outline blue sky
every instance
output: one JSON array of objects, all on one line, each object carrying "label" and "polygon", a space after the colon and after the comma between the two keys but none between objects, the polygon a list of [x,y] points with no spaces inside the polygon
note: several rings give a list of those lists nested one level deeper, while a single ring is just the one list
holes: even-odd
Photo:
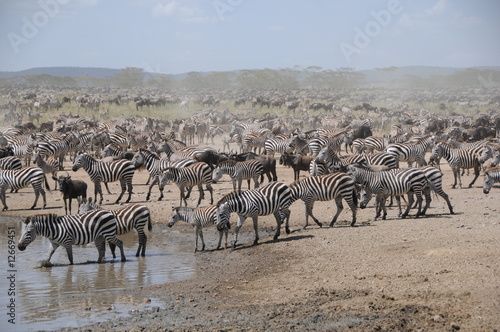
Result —
[{"label": "blue sky", "polygon": [[227,70],[318,66],[324,69],[335,69],[341,67],[353,67],[358,70],[392,66],[418,65],[455,67],[500,66],[500,1],[496,0],[380,0],[341,1],[321,0],[104,0],[42,0],[36,1],[0,0],[0,71],[16,71],[34,67],[65,66],[120,68],[139,67],[151,72],[176,73],[195,71],[223,71]]}]

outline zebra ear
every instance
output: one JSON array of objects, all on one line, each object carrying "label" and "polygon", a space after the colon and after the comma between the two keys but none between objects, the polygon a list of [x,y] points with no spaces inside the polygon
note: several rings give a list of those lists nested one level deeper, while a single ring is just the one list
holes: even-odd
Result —
[{"label": "zebra ear", "polygon": [[31,217],[26,217],[26,219],[24,221],[25,224],[29,224],[29,223],[31,219]]}]

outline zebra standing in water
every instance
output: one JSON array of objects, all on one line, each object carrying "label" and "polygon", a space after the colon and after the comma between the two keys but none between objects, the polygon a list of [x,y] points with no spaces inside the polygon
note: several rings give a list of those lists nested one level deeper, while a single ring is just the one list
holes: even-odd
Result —
[{"label": "zebra standing in water", "polygon": [[[163,190],[165,184],[166,184],[170,181],[174,182],[178,187],[180,191],[180,206],[184,200],[185,207],[187,204],[187,199],[190,196],[193,186],[198,186],[200,196],[197,205],[198,206],[204,198],[203,184],[205,184],[207,189],[210,192],[211,200],[210,204],[213,204],[213,189],[211,185],[212,181],[212,172],[209,165],[203,162],[200,162],[183,168],[167,167],[159,176],[160,190]],[[187,195],[185,195],[184,191],[187,187],[188,189]]]},{"label": "zebra standing in water", "polygon": [[306,221],[304,229],[308,226],[308,219],[310,215],[321,228],[322,225],[312,213],[315,201],[329,201],[334,199],[337,206],[337,211],[330,223],[330,227],[333,226],[343,209],[342,198],[346,200],[352,212],[352,221],[350,225],[353,226],[356,222],[357,194],[355,190],[355,182],[347,173],[338,172],[331,174],[308,177],[301,180],[290,185],[291,197],[292,202],[298,199],[302,199],[305,204],[305,209]]},{"label": "zebra standing in water", "polygon": [[132,193],[132,180],[135,169],[134,164],[128,160],[119,160],[108,163],[97,161],[87,153],[79,153],[75,159],[72,170],[76,172],[79,168],[83,168],[88,174],[91,180],[94,184],[94,195],[95,193],[94,201],[97,201],[97,194],[100,194],[100,200],[99,204],[102,204],[103,199],[103,195],[101,186],[101,182],[114,182],[119,180],[121,185],[121,192],[115,203],[117,205],[128,187],[128,198],[126,204],[130,201]]},{"label": "zebra standing in water", "polygon": [[227,174],[231,177],[233,186],[233,190],[237,190],[241,191],[242,181],[247,179],[249,190],[250,188],[250,179],[254,179],[254,188],[258,188],[260,184],[259,181],[259,177],[263,175],[264,171],[263,165],[261,161],[252,159],[253,160],[242,161],[240,162],[231,160],[220,162],[214,170],[212,176],[213,183],[215,183],[224,175],[222,174]]},{"label": "zebra standing in water", "polygon": [[479,176],[481,165],[477,155],[477,151],[482,148],[470,149],[453,149],[450,144],[443,142],[439,142],[434,147],[432,151],[432,158],[437,159],[443,157],[446,159],[452,170],[454,175],[454,183],[451,188],[455,188],[458,182],[460,190],[462,187],[460,169],[468,169],[473,168],[475,176],[474,178],[468,187],[471,188]]},{"label": "zebra standing in water", "polygon": [[483,193],[487,195],[490,191],[494,183],[496,183],[500,182],[500,167],[493,167],[486,170],[485,171],[483,189]]},{"label": "zebra standing in water", "polygon": [[[0,170],[0,199],[4,206],[2,212],[8,209],[6,202],[6,189],[9,188],[15,191],[22,188],[26,187],[31,184],[33,187],[35,194],[35,200],[30,209],[34,209],[41,193],[43,200],[43,210],[46,206],[46,195],[42,185],[44,181],[47,186],[47,181],[43,170],[37,167],[28,167],[18,170]],[[48,186],[45,189],[50,190]]]},{"label": "zebra standing in water", "polygon": [[[401,216],[403,218],[407,217],[414,202],[414,193],[417,198],[417,205],[418,209],[416,217],[422,216],[422,194],[428,183],[424,173],[420,170],[415,168],[404,170],[398,172],[389,170],[387,171],[373,171],[369,166],[358,163],[347,166],[348,174],[353,178],[356,183],[363,185],[367,189],[370,197],[372,193],[376,194],[376,210],[375,221],[383,211],[382,219],[385,220],[387,215],[386,204],[386,199],[390,196],[401,196],[408,193],[408,205],[405,211]],[[363,208],[367,205],[359,205]]]},{"label": "zebra standing in water", "polygon": [[276,240],[279,236],[281,232],[281,225],[286,218],[285,230],[288,235],[290,232],[288,225],[291,211],[287,208],[292,204],[290,187],[280,182],[272,182],[257,189],[252,189],[242,192],[231,192],[220,199],[217,204],[217,224],[220,225],[228,224],[231,212],[236,212],[239,218],[237,224],[232,245],[234,250],[238,239],[238,233],[244,222],[248,217],[252,217],[255,234],[255,238],[253,244],[257,245],[259,240],[258,229],[258,216],[263,216],[273,214],[277,223],[277,228],[273,239]]},{"label": "zebra standing in water", "polygon": [[227,246],[228,231],[230,227],[229,223],[221,225],[217,224],[217,205],[208,205],[210,206],[196,208],[186,207],[173,207],[170,222],[168,223],[168,227],[172,227],[177,221],[182,220],[187,222],[195,228],[195,252],[198,252],[198,238],[201,239],[202,246],[201,251],[205,251],[205,245],[202,228],[204,228],[215,224],[219,233],[219,240],[217,250],[220,249],[223,235],[225,236],[225,249]]},{"label": "zebra standing in water", "polygon": [[18,249],[23,252],[29,244],[34,241],[37,235],[46,236],[51,243],[51,248],[46,262],[49,262],[56,249],[60,246],[65,247],[70,264],[73,265],[73,260],[72,245],[82,245],[94,242],[99,252],[98,263],[102,263],[105,255],[105,241],[112,243],[120,248],[122,262],[126,261],[123,248],[123,242],[116,237],[117,224],[114,216],[111,212],[103,210],[94,210],[83,214],[60,216],[53,214],[41,214],[27,217],[25,221],[26,227],[18,243]]},{"label": "zebra standing in water", "polygon": [[415,143],[397,143],[389,144],[384,151],[393,155],[400,161],[406,161],[408,164],[408,168],[412,168],[413,162],[415,162],[421,167],[427,165],[425,158],[425,153],[434,145],[435,137],[429,135],[421,138]]},{"label": "zebra standing in water", "polygon": [[[116,235],[123,235],[129,233],[133,229],[137,230],[139,246],[136,253],[136,257],[140,255],[144,258],[147,241],[147,237],[144,232],[144,228],[147,224],[148,231],[152,232],[151,214],[149,208],[143,205],[137,204],[131,204],[119,209],[110,211],[115,217],[117,226]],[[93,210],[102,210],[102,208],[94,203],[90,197],[88,200],[80,205],[79,210],[80,214]],[[116,258],[115,251],[115,244],[109,243],[113,258]]]}]

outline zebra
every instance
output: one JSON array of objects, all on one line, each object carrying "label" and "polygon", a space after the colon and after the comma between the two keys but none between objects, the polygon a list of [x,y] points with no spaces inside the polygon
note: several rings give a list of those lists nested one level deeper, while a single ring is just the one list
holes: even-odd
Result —
[{"label": "zebra", "polygon": [[[409,197],[408,201],[408,205],[405,211],[401,216],[403,219],[407,217],[414,201],[414,193],[417,198],[417,205],[418,209],[416,217],[419,217],[422,213],[422,194],[428,183],[424,173],[420,170],[415,168],[403,170],[397,172],[387,171],[374,171],[367,165],[360,163],[347,165],[348,174],[353,178],[355,182],[364,186],[369,192],[370,197],[372,192],[376,194],[376,214],[374,220],[378,218],[383,210],[382,220],[385,220],[387,213],[385,202],[388,196],[401,196],[407,193]],[[361,209],[367,206],[365,205],[360,205]],[[361,202],[367,202],[362,199]]]},{"label": "zebra", "polygon": [[[35,164],[44,171],[45,175],[46,174],[50,173],[51,175],[55,176],[57,172],[60,168],[59,161],[55,159],[48,159],[46,162],[40,154],[40,151],[36,148],[34,148],[32,156],[32,160],[33,164]],[[55,185],[54,190],[57,190],[58,181],[55,181]],[[48,183],[46,183],[46,187],[49,187]]]},{"label": "zebra", "polygon": [[438,142],[434,147],[432,151],[432,158],[437,159],[443,157],[446,159],[452,170],[454,175],[454,183],[451,188],[455,188],[458,182],[460,190],[462,187],[460,169],[467,169],[474,168],[474,178],[468,187],[471,188],[479,176],[481,165],[477,156],[477,152],[481,147],[474,149],[453,149],[449,143],[443,142]]},{"label": "zebra", "polygon": [[300,198],[305,202],[305,208],[306,222],[304,226],[304,230],[308,225],[308,219],[310,215],[315,223],[321,227],[323,226],[312,213],[315,201],[329,201],[334,199],[337,206],[337,211],[330,223],[330,227],[334,227],[333,226],[343,209],[342,198],[346,200],[352,212],[352,220],[350,225],[353,226],[356,222],[356,217],[357,195],[355,188],[355,182],[350,176],[342,172],[339,172],[331,174],[308,177],[289,185],[291,193],[291,198],[292,202]]},{"label": "zebra", "polygon": [[74,133],[70,133],[65,135],[60,139],[46,142],[41,142],[36,145],[40,155],[44,158],[47,156],[54,156],[59,158],[59,166],[61,171],[63,169],[63,165],[64,157],[68,151],[73,151],[80,142],[79,138]]},{"label": "zebra", "polygon": [[264,171],[263,165],[261,161],[257,160],[237,161],[230,160],[226,161],[220,162],[214,170],[212,176],[212,180],[214,184],[224,175],[222,174],[227,174],[231,177],[233,186],[233,190],[237,190],[241,191],[242,181],[247,179],[249,190],[250,188],[250,179],[254,179],[254,188],[258,188],[260,184],[259,181],[259,177],[263,175]]},{"label": "zebra", "polygon": [[257,153],[258,148],[260,154],[262,149],[265,149],[265,141],[270,138],[272,134],[269,129],[263,129],[260,131],[250,132],[246,134],[242,137],[242,151],[247,152],[251,151]]},{"label": "zebra", "polygon": [[346,143],[346,154],[347,152],[347,147],[350,140],[349,135],[352,130],[346,130],[334,135],[332,134],[320,134],[320,136],[316,138],[311,139],[309,143],[309,147],[312,156],[316,157],[322,148],[327,145],[331,147],[336,151],[341,151],[341,147],[342,143]]},{"label": "zebra", "polygon": [[383,136],[385,137],[380,137],[370,136],[364,139],[364,152],[370,154],[374,153],[375,149],[377,151],[384,151],[385,147],[389,144],[389,137]]},{"label": "zebra", "polygon": [[43,205],[42,209],[45,209],[46,205],[46,195],[42,185],[45,180],[46,189],[50,191],[50,189],[47,185],[47,181],[43,170],[37,167],[28,167],[17,170],[0,170],[0,199],[3,204],[3,212],[9,208],[6,204],[6,189],[9,188],[13,190],[17,190],[26,187],[30,184],[32,185],[35,193],[35,200],[30,209],[34,209],[36,205],[40,194],[42,195],[43,201]]},{"label": "zebra", "polygon": [[271,182],[261,187],[241,192],[234,191],[223,196],[217,203],[217,224],[225,224],[229,223],[230,214],[235,211],[239,217],[235,231],[232,246],[234,250],[238,239],[238,233],[244,222],[248,217],[252,217],[255,234],[255,238],[253,244],[257,245],[259,240],[258,229],[258,216],[273,214],[277,223],[277,228],[273,239],[276,240],[279,236],[281,232],[281,225],[286,218],[285,230],[288,235],[290,232],[288,225],[291,211],[287,208],[292,204],[290,187],[280,182]]},{"label": "zebra", "polygon": [[400,161],[406,161],[408,164],[408,166],[410,169],[415,161],[420,167],[428,165],[425,159],[425,154],[429,148],[430,148],[434,145],[435,137],[436,136],[430,135],[419,138],[417,142],[413,143],[396,143],[390,144],[385,148],[385,152],[389,153],[393,155]]},{"label": "zebra", "polygon": [[[123,235],[128,233],[135,229],[137,232],[139,245],[135,256],[137,257],[140,255],[144,258],[147,241],[147,237],[144,232],[144,228],[147,224],[148,231],[152,232],[151,214],[149,208],[146,206],[138,204],[131,204],[119,209],[110,211],[115,217],[117,226],[116,231],[116,235]],[[94,203],[90,197],[88,200],[80,205],[79,210],[80,214],[93,210],[102,210],[102,208]],[[109,244],[114,259],[116,258],[115,251],[116,246],[112,243]]]},{"label": "zebra", "polygon": [[73,165],[72,170],[76,172],[79,168],[83,168],[88,174],[91,180],[94,184],[94,195],[95,193],[94,201],[98,200],[96,195],[100,194],[100,199],[99,204],[102,204],[103,199],[103,195],[101,186],[101,182],[114,182],[119,180],[121,185],[121,192],[114,204],[118,204],[127,188],[128,190],[128,196],[126,203],[130,201],[132,193],[132,180],[135,169],[134,165],[131,161],[122,159],[108,163],[97,161],[87,153],[83,153],[79,153],[75,159]]},{"label": "zebra", "polygon": [[483,192],[484,194],[488,194],[490,191],[494,183],[496,183],[500,182],[500,167],[493,167],[486,170],[485,171],[484,177]]},{"label": "zebra", "polygon": [[22,160],[15,156],[5,156],[7,157],[0,158],[0,170],[17,170],[22,168]]},{"label": "zebra", "polygon": [[49,239],[51,246],[47,260],[49,262],[56,249],[60,246],[65,247],[70,265],[74,264],[73,260],[72,245],[82,245],[94,242],[99,252],[98,263],[102,263],[105,255],[105,241],[112,243],[120,248],[122,262],[126,261],[123,248],[123,242],[116,237],[117,225],[115,217],[111,212],[104,210],[93,210],[83,214],[60,216],[53,214],[40,214],[25,218],[24,224],[26,224],[25,229],[18,243],[18,249],[23,252],[28,245],[34,241],[37,235],[45,236]]},{"label": "zebra", "polygon": [[172,227],[177,221],[182,220],[187,222],[195,228],[195,252],[198,252],[198,238],[201,239],[202,246],[201,251],[205,251],[205,245],[202,228],[212,225],[216,225],[219,235],[219,240],[217,250],[219,250],[221,246],[223,235],[225,236],[225,250],[227,247],[227,243],[228,231],[230,227],[229,223],[222,225],[216,224],[217,220],[217,205],[208,205],[210,206],[196,208],[186,207],[172,207],[172,214],[169,222],[167,226]]},{"label": "zebra", "polygon": [[[166,183],[170,181],[174,182],[178,187],[180,191],[180,206],[183,200],[186,207],[187,205],[187,198],[189,198],[193,186],[197,185],[200,193],[197,205],[198,207],[204,197],[203,184],[205,184],[207,189],[210,193],[211,199],[211,204],[213,204],[213,189],[211,185],[212,181],[212,171],[208,164],[203,162],[199,162],[189,166],[180,168],[172,167],[168,167],[159,175],[160,191],[162,191]],[[186,187],[188,190],[187,195],[183,194]]]},{"label": "zebra", "polygon": [[24,158],[24,163],[27,168],[30,164],[30,159],[33,148],[38,144],[38,140],[37,140],[35,135],[10,136],[6,135],[7,141],[7,146],[12,148],[14,155],[20,158]]},{"label": "zebra", "polygon": [[[320,165],[323,164],[328,168],[321,171],[329,173],[328,172],[335,170],[345,171],[348,164],[365,161],[368,165],[378,165],[387,166],[388,169],[398,168],[399,162],[393,155],[386,153],[381,153],[370,155],[363,154],[343,157],[339,157],[336,152],[332,147],[326,146],[321,149],[314,162],[318,164],[318,169],[321,169]],[[326,174],[319,171],[316,175]]]},{"label": "zebra", "polygon": [[275,137],[273,138],[269,138],[265,140],[264,144],[265,150],[265,154],[269,155],[269,156],[273,157],[276,152],[280,153],[289,152],[291,149],[290,144],[290,140],[288,137],[284,138],[279,137]]},{"label": "zebra", "polygon": [[[136,169],[144,165],[150,174],[147,182],[146,183],[149,187],[148,193],[146,197],[146,201],[150,199],[151,191],[155,183],[158,183],[159,187],[160,188],[158,177],[162,170],[168,167],[173,167],[180,168],[192,165],[198,162],[195,158],[188,158],[180,159],[173,161],[169,161],[168,157],[165,156],[160,158],[155,153],[147,149],[143,149],[135,153],[132,159],[136,168]],[[163,200],[163,191],[164,190],[160,189],[160,195],[159,200]],[[153,178],[153,182],[150,183],[151,178]]]}]

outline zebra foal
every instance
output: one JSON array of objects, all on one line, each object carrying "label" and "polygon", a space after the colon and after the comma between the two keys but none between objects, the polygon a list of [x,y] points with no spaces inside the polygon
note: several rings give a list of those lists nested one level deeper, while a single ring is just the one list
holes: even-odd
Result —
[{"label": "zebra foal", "polygon": [[[152,232],[151,214],[149,208],[146,206],[138,204],[131,204],[119,209],[110,211],[115,217],[117,226],[116,235],[123,235],[128,233],[135,229],[138,235],[138,241],[139,245],[136,253],[136,257],[140,255],[144,258],[147,241],[147,237],[144,231],[145,226],[147,225],[148,231]],[[96,205],[90,197],[86,202],[82,203],[79,208],[79,214],[94,210],[102,210],[102,207]],[[113,257],[116,258],[115,251],[116,245],[110,242],[109,244]]]},{"label": "zebra foal", "polygon": [[195,252],[198,252],[198,238],[201,239],[202,246],[201,251],[205,251],[205,245],[202,228],[212,225],[216,225],[219,233],[219,240],[217,250],[220,249],[223,235],[225,236],[225,243],[224,248],[227,248],[227,243],[228,231],[230,227],[229,223],[221,225],[217,224],[217,205],[208,205],[210,206],[196,208],[186,207],[172,207],[172,214],[167,227],[172,227],[177,221],[182,220],[187,222],[195,228]]},{"label": "zebra foal", "polygon": [[278,182],[271,182],[257,189],[251,189],[243,192],[239,191],[235,191],[225,195],[217,203],[217,225],[229,224],[230,214],[234,212],[237,213],[239,218],[236,227],[232,244],[234,250],[238,239],[238,233],[244,222],[248,217],[252,218],[255,235],[253,244],[257,245],[259,240],[258,229],[258,217],[273,214],[277,223],[277,228],[273,239],[276,240],[280,236],[282,222],[286,219],[285,230],[288,235],[290,232],[288,225],[290,214],[288,207],[292,204],[290,188],[285,184]]},{"label": "zebra foal", "polygon": [[316,224],[322,227],[322,224],[312,213],[315,201],[326,201],[335,200],[337,207],[337,211],[330,223],[330,227],[333,226],[343,209],[342,198],[346,200],[352,212],[352,221],[350,225],[353,226],[356,222],[357,194],[355,190],[355,182],[347,173],[338,172],[331,174],[308,177],[289,185],[291,193],[291,202],[299,199],[303,200],[305,204],[305,213],[306,221],[304,229],[308,226],[308,220],[310,215]]},{"label": "zebra foal", "polygon": [[73,265],[73,260],[72,245],[82,245],[94,242],[99,252],[98,263],[102,263],[105,255],[105,241],[112,243],[119,247],[121,252],[121,261],[125,263],[126,259],[123,249],[123,242],[116,237],[117,224],[114,216],[111,212],[103,210],[94,210],[83,214],[73,215],[59,216],[55,214],[41,214],[28,217],[24,222],[26,226],[22,235],[18,243],[18,249],[23,252],[29,244],[35,240],[37,235],[45,236],[49,239],[51,246],[47,260],[49,262],[56,249],[61,245],[65,248],[71,265]]}]

